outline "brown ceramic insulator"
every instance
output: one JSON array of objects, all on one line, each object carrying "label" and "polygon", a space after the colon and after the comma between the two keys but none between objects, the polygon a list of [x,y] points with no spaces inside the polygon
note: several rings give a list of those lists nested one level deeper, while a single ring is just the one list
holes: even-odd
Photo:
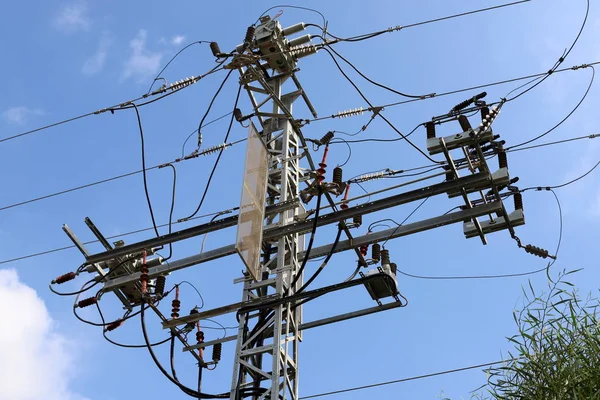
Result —
[{"label": "brown ceramic insulator", "polygon": [[53,280],[52,283],[59,284],[61,284],[74,279],[76,277],[76,273],[72,272],[69,272],[69,273],[62,275]]}]

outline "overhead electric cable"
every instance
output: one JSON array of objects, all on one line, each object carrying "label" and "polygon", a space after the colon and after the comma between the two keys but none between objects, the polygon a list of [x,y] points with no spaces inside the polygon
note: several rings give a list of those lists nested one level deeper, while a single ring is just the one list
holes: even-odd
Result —
[{"label": "overhead electric cable", "polygon": [[531,143],[538,140],[552,132],[559,127],[571,117],[576,110],[580,107],[587,97],[594,82],[595,76],[595,68],[591,65],[592,73],[589,84],[587,88],[582,97],[573,109],[559,122],[551,128],[543,133],[533,138],[521,143],[506,148],[506,151],[520,147]]},{"label": "overhead electric cable", "polygon": [[553,74],[558,68],[564,62],[571,52],[577,43],[587,23],[588,18],[589,14],[590,4],[590,0],[586,0],[586,11],[584,19],[582,23],[579,31],[575,39],[571,45],[563,54],[557,61],[553,67],[545,74],[545,76],[533,85],[522,92],[516,95],[511,98],[507,99],[507,103],[520,97],[528,92],[532,90],[543,82]]},{"label": "overhead electric cable", "polygon": [[[345,72],[341,67],[332,53],[330,49],[324,48],[324,49],[330,56],[338,69],[346,79],[355,89],[367,104],[373,109],[373,106],[358,87],[353,81]],[[382,119],[397,133],[410,145],[420,153],[426,158],[432,162],[437,163],[437,161],[433,159],[421,149],[417,146],[411,141],[401,132],[385,117],[384,117],[380,111],[377,115]]]},{"label": "overhead electric cable", "polygon": [[594,139],[600,136],[600,134],[592,134],[590,135],[582,136],[551,142],[544,143],[536,145],[515,149],[514,146],[506,149],[505,152],[514,152],[527,150],[559,144],[585,139]]},{"label": "overhead electric cable", "polygon": [[[138,170],[93,182],[64,190],[52,193],[16,203],[0,207],[0,211],[2,211],[32,203],[73,192],[98,185],[135,175],[143,172],[143,169]],[[146,171],[162,168],[174,163],[177,163],[201,156],[206,154],[201,152],[192,156],[181,158],[165,163],[159,164],[146,168]],[[248,139],[244,138],[239,140],[216,146],[230,147],[245,141]],[[211,153],[214,148],[207,149],[207,154]]]},{"label": "overhead electric cable", "polygon": [[146,172],[145,155],[145,149],[143,128],[141,122],[141,118],[138,107],[134,103],[133,105],[136,113],[139,130],[141,141],[141,154],[142,170],[144,190],[146,199],[154,230],[157,237],[160,236],[157,226],[149,194],[147,180]]},{"label": "overhead electric cable", "polygon": [[77,116],[27,131],[14,135],[2,138],[0,138],[0,143],[6,142],[14,139],[35,133],[44,130],[71,122],[94,115],[101,114],[110,111],[132,108],[131,104],[147,98],[147,97],[157,95],[166,92],[167,90],[171,90],[170,92],[156,99],[142,103],[137,104],[137,106],[143,106],[175,93],[197,82],[201,79],[222,69],[217,67],[204,74],[191,79],[187,84],[180,86],[174,85],[172,90],[169,86],[161,91],[156,91],[149,95],[144,95],[128,101]]},{"label": "overhead electric cable", "polygon": [[[472,91],[479,89],[511,83],[546,75],[548,73],[546,72],[536,74],[514,78],[473,86],[440,93],[434,93],[429,97],[425,97],[418,99],[410,99],[381,105],[366,109],[365,111],[372,111],[373,108],[388,108],[424,100],[447,96],[460,93]],[[553,73],[555,74],[570,71],[576,71],[588,68],[600,64],[600,61],[595,61],[591,63],[585,63],[583,64],[556,70]],[[338,114],[332,114],[332,115],[306,120],[301,120],[305,123],[310,123],[328,119],[338,118]]]},{"label": "overhead electric cable", "polygon": [[178,56],[187,49],[192,46],[198,44],[209,44],[212,42],[210,41],[205,41],[199,40],[201,41],[195,41],[185,46],[176,53],[166,64],[158,73],[152,82],[146,94],[150,94],[154,85],[156,81],[161,79],[161,75]]},{"label": "overhead electric cable", "polygon": [[506,361],[497,361],[493,362],[459,368],[410,377],[367,385],[360,386],[337,390],[299,397],[299,400],[305,400],[322,397],[334,395],[356,391],[394,384],[417,380],[443,375],[466,371],[469,370],[483,368],[503,363]]},{"label": "overhead electric cable", "polygon": [[[356,42],[369,39],[384,34],[424,25],[443,21],[470,15],[507,7],[517,5],[532,1],[530,0],[523,0],[519,1],[503,4],[456,14],[433,19],[405,25],[399,25],[395,27],[391,27],[387,29],[374,32],[355,36],[347,38],[341,38],[328,32],[327,34],[335,39],[331,44],[338,42]],[[307,24],[307,26],[315,26],[323,30],[322,26],[311,24]]]},{"label": "overhead electric cable", "polygon": [[[218,166],[224,150],[224,148],[221,148],[212,169],[207,181],[205,188],[200,201],[195,211],[191,215],[179,220],[182,221],[188,220],[196,215],[200,210],[203,204],[209,189],[215,172]],[[231,132],[234,119],[234,114],[232,113],[228,128],[224,139],[222,143],[226,143],[228,139]],[[241,93],[242,85],[239,85],[234,106],[234,111],[237,107]],[[200,130],[198,135],[201,135]],[[200,125],[201,126],[203,121],[202,121]]]}]

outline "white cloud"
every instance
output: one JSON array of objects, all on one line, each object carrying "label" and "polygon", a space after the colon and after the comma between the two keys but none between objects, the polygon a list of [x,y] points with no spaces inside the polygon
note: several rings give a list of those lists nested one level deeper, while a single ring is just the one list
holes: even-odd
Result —
[{"label": "white cloud", "polygon": [[129,58],[125,63],[125,68],[123,74],[123,79],[125,79],[136,76],[138,81],[142,81],[153,76],[158,70],[161,64],[162,54],[152,52],[146,49],[147,37],[147,30],[140,30],[135,38],[130,41],[131,54]]},{"label": "white cloud", "polygon": [[45,112],[39,109],[31,109],[27,107],[21,106],[13,107],[6,110],[1,114],[2,118],[9,123],[17,125],[21,125],[27,123],[30,117],[40,116],[45,115]]},{"label": "white cloud", "polygon": [[57,28],[67,33],[72,33],[80,31],[88,31],[91,26],[91,20],[87,15],[88,9],[87,2],[83,1],[79,1],[69,5],[63,6],[57,17],[55,18],[54,23]]},{"label": "white cloud", "polygon": [[184,41],[186,37],[182,35],[176,35],[171,39],[171,43],[176,46],[181,45]]},{"label": "white cloud", "polygon": [[82,72],[87,75],[92,75],[97,73],[101,71],[105,64],[109,49],[112,43],[108,35],[103,35],[99,43],[97,51],[85,61],[82,67]]},{"label": "white cloud", "polygon": [[0,399],[21,400],[82,400],[83,397],[68,390],[69,378],[73,377],[74,364],[73,345],[69,343],[66,337],[57,332],[55,323],[51,318],[45,305],[33,289],[20,282],[15,270],[0,270],[0,317],[4,328],[0,330],[0,388]]}]

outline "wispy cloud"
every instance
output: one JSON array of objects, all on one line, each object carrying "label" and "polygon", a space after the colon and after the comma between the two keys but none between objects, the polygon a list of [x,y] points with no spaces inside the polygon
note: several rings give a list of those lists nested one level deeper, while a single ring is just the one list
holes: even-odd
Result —
[{"label": "wispy cloud", "polygon": [[184,41],[186,37],[182,35],[175,35],[171,40],[171,44],[177,46],[181,45]]},{"label": "wispy cloud", "polygon": [[82,31],[88,31],[91,27],[92,22],[88,15],[88,6],[86,1],[80,1],[67,5],[63,6],[54,21],[54,25],[59,29],[67,33],[72,33]]},{"label": "wispy cloud", "polygon": [[131,77],[135,77],[140,82],[154,75],[158,70],[161,64],[162,54],[158,52],[151,52],[146,48],[147,42],[147,30],[140,30],[135,38],[130,41],[131,54],[129,58],[125,63],[125,66],[123,74],[123,79],[127,79]]},{"label": "wispy cloud", "polygon": [[41,399],[50,400],[84,400],[82,396],[72,392],[69,387],[70,379],[74,374],[74,354],[75,346],[63,335],[56,330],[56,323],[52,319],[44,303],[33,289],[22,283],[15,270],[0,270],[0,311],[4,326],[11,328],[0,330],[0,393],[0,399],[27,400]]},{"label": "wispy cloud", "polygon": [[109,50],[111,46],[112,42],[109,36],[106,34],[101,37],[101,38],[96,52],[85,61],[82,67],[82,72],[87,75],[91,75],[95,74],[99,72],[104,68]]},{"label": "wispy cloud", "polygon": [[1,115],[3,119],[9,123],[16,125],[22,125],[28,122],[31,117],[46,115],[44,111],[39,109],[31,109],[22,105],[17,107],[13,107],[3,111]]}]

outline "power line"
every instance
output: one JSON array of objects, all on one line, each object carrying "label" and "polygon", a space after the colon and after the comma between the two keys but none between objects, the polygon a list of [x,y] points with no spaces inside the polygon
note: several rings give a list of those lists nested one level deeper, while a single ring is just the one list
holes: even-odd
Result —
[{"label": "power line", "polygon": [[[415,102],[466,92],[484,88],[512,83],[537,77],[545,76],[547,72],[541,73],[503,80],[455,90],[439,93],[433,93],[418,99],[410,99],[386,104],[366,109],[365,111],[372,111],[376,108],[388,108]],[[600,61],[595,61],[591,63],[585,63],[583,64],[556,70],[552,73],[555,74],[570,71],[576,71],[599,65]],[[332,114],[332,115],[301,121],[306,124],[323,120],[338,118],[338,114]]]},{"label": "power line", "polygon": [[299,400],[304,400],[334,395],[378,387],[400,383],[417,380],[429,378],[437,376],[461,372],[496,365],[506,361],[496,361],[493,362],[459,368],[410,377],[367,385],[359,386],[343,389],[300,397]]},{"label": "power line", "polygon": [[[368,104],[372,110],[374,107],[358,87],[355,83],[345,72],[339,64],[336,59],[332,52],[339,55],[334,49],[323,48],[330,56],[334,62],[336,66],[340,72],[345,78],[355,89],[367,104]],[[380,112],[376,114],[387,123],[389,127],[393,129],[403,139],[416,150],[420,153],[426,158],[432,162],[436,163],[436,160],[433,159],[411,141],[400,131],[385,117]]]},{"label": "power line", "polygon": [[552,127],[552,128],[537,136],[524,142],[511,146],[505,150],[507,151],[526,145],[535,141],[547,135],[552,132],[559,127],[571,117],[576,110],[580,107],[587,97],[594,82],[595,76],[595,67],[591,66],[592,71],[592,75],[588,86],[584,94],[580,100],[572,110],[558,123]]},{"label": "power line", "polygon": [[[176,83],[168,87],[156,91],[150,94],[151,95],[146,94],[131,100],[108,107],[57,122],[34,129],[0,139],[0,143],[6,142],[12,140],[41,131],[88,117],[94,115],[98,115],[110,111],[132,108],[131,104],[150,97],[164,93],[166,94],[147,102],[138,104],[138,106],[146,105],[175,93],[197,82],[205,77],[221,70],[220,65],[219,65],[206,73],[189,80],[183,85],[179,85]],[[172,90],[169,93],[165,93],[170,90]]]},{"label": "power line", "polygon": [[555,145],[583,139],[592,139],[600,137],[600,134],[593,134],[589,135],[572,138],[551,142],[544,143],[536,145],[514,149],[514,146],[509,148],[504,151],[509,152],[514,152],[534,149],[537,148]]},{"label": "power line", "polygon": [[[0,211],[2,211],[32,203],[80,190],[131,176],[144,172],[140,169],[135,171],[100,180],[71,188],[41,196],[9,205],[0,207]],[[201,152],[191,157],[181,158],[165,163],[159,164],[146,168],[146,171],[148,171],[161,168],[173,163],[178,163],[192,158],[196,158],[201,155],[211,154],[214,147],[206,150],[206,154]],[[230,147],[247,140],[246,137],[240,140],[216,146]]]},{"label": "power line", "polygon": [[[518,1],[489,7],[456,14],[415,23],[404,25],[405,26],[400,25],[383,30],[347,38],[340,38],[328,32],[326,34],[336,39],[328,43],[333,44],[339,42],[356,42],[373,38],[385,33],[389,33],[423,25],[440,22],[465,16],[489,11],[520,4],[532,1],[530,0],[522,0]],[[312,24],[307,24],[307,26],[315,26],[323,30],[326,28]]]}]

